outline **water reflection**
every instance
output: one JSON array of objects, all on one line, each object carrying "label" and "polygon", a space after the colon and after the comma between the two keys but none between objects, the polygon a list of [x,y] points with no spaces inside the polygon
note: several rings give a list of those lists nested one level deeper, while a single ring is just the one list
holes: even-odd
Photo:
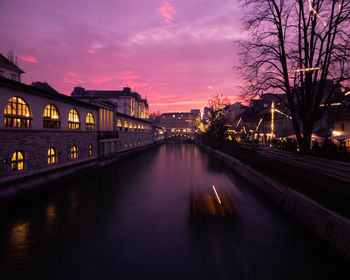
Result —
[{"label": "water reflection", "polygon": [[56,209],[55,205],[52,204],[48,204],[46,208],[46,212],[47,224],[50,226],[54,226],[56,223]]},{"label": "water reflection", "polygon": [[[233,174],[224,166],[209,157],[194,145],[170,144],[126,159],[81,178],[72,180],[66,188],[57,188],[56,192],[51,191],[16,211],[8,209],[7,213],[0,213],[0,222],[4,229],[0,233],[0,279],[20,279],[29,278],[34,270],[39,275],[36,279],[199,279],[321,279],[317,276],[326,276],[330,279],[340,279],[337,274],[342,268],[332,254],[328,254],[321,246],[258,195],[242,180]],[[207,223],[196,225],[189,223],[190,205],[190,185],[197,190],[207,190],[215,200],[214,184],[218,195],[224,204],[225,193],[231,194],[237,204],[237,216],[232,223]]]},{"label": "water reflection", "polygon": [[19,221],[14,224],[10,234],[10,248],[9,255],[13,257],[12,258],[11,262],[13,261],[17,263],[22,262],[31,258],[30,249],[30,239],[29,241],[30,233],[30,228],[31,224],[30,221]]},{"label": "water reflection", "polygon": [[70,209],[72,214],[78,210],[79,204],[79,193],[77,189],[73,189],[69,195],[69,201]]},{"label": "water reflection", "polygon": [[19,249],[22,250],[27,248],[28,246],[28,236],[30,224],[29,220],[24,222],[19,222],[15,224],[12,230],[11,237],[11,241],[12,245],[15,249]]}]

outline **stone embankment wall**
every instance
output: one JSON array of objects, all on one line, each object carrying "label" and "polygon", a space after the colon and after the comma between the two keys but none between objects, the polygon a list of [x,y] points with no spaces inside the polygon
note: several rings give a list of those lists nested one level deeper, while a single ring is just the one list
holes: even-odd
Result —
[{"label": "stone embankment wall", "polygon": [[78,172],[85,170],[89,170],[92,168],[99,168],[115,162],[125,157],[159,145],[164,142],[164,140],[152,141],[146,140],[140,145],[134,145],[134,139],[132,136],[131,141],[126,143],[130,144],[132,141],[133,145],[127,145],[128,147],[106,157],[99,157],[95,154],[88,158],[75,160],[57,165],[53,168],[49,167],[31,171],[30,173],[26,173],[21,176],[17,176],[12,180],[7,180],[2,183],[0,177],[0,200],[11,198],[30,192],[35,189],[62,178],[74,175]]},{"label": "stone embankment wall", "polygon": [[346,259],[350,261],[350,220],[334,212],[327,209],[321,205],[300,193],[293,190],[277,182],[244,164],[238,160],[219,151],[206,146],[201,145],[199,146],[215,158],[223,162],[233,170],[239,174],[263,192],[269,198],[294,217],[343,255]]}]

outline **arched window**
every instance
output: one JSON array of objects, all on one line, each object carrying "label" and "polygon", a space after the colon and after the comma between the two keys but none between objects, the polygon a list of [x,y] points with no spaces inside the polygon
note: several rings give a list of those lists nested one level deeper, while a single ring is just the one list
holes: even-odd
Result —
[{"label": "arched window", "polygon": [[50,104],[49,104],[45,107],[43,115],[43,127],[46,128],[53,128],[58,129],[60,126],[59,114],[57,109],[54,105]]},{"label": "arched window", "polygon": [[12,155],[11,162],[11,170],[14,171],[19,171],[24,169],[24,156],[22,152],[21,151],[17,151]]},{"label": "arched window", "polygon": [[135,123],[133,123],[133,128],[136,129],[137,128],[137,124]]},{"label": "arched window", "polygon": [[128,131],[128,123],[125,119],[124,124],[124,130],[127,131]]},{"label": "arched window", "polygon": [[69,113],[68,120],[68,128],[71,129],[80,129],[80,120],[78,112],[74,109],[71,109]]},{"label": "arched window", "polygon": [[93,154],[93,145],[91,144],[89,144],[88,151],[89,156],[92,156]]},{"label": "arched window", "polygon": [[118,119],[117,122],[117,127],[120,132],[122,129],[122,123],[121,119]]},{"label": "arched window", "polygon": [[55,150],[52,146],[48,151],[48,164],[52,164],[57,162],[57,155]]},{"label": "arched window", "polygon": [[18,97],[12,97],[8,102],[6,107],[4,111],[4,119],[5,127],[17,127],[30,128],[32,119],[30,109],[27,103],[22,99]]},{"label": "arched window", "polygon": [[86,129],[89,130],[95,130],[95,121],[92,113],[88,113],[86,117]]},{"label": "arched window", "polygon": [[74,145],[73,145],[70,150],[71,155],[71,159],[75,159],[78,158],[78,151],[76,146]]},{"label": "arched window", "polygon": [[129,128],[132,129],[133,128],[133,124],[130,120],[130,123]]},{"label": "arched window", "polygon": [[139,123],[138,125],[138,130],[142,129],[141,128],[141,125]]}]

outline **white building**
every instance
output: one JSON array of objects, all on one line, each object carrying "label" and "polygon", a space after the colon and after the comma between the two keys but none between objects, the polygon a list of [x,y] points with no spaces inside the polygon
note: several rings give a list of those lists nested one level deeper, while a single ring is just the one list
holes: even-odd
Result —
[{"label": "white building", "polygon": [[5,57],[0,53],[0,77],[2,77],[20,82],[21,80],[21,74],[24,73],[19,67]]}]

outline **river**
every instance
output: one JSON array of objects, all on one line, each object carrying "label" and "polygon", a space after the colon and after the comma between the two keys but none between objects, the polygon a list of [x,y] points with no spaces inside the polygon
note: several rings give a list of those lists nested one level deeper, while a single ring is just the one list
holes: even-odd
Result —
[{"label": "river", "polygon": [[[342,279],[342,274],[349,272],[344,261],[332,250],[296,222],[264,198],[253,186],[192,144],[164,144],[106,167],[72,179],[60,186],[30,196],[25,200],[0,210],[0,279],[195,279]],[[238,206],[237,215],[231,223],[217,223],[209,222],[198,225],[189,220],[189,188],[209,188],[213,184],[220,190],[229,190],[233,192]]]}]

